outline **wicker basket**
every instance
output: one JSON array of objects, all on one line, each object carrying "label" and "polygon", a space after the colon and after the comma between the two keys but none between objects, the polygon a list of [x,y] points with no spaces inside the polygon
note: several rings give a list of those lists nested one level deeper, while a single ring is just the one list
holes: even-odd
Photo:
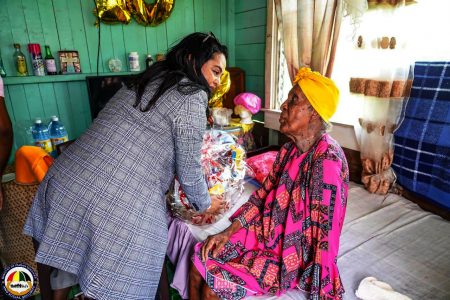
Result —
[{"label": "wicker basket", "polygon": [[[31,237],[23,235],[22,231],[28,212],[37,189],[38,185],[19,185],[12,181],[2,184],[5,196],[2,210],[0,212],[0,256],[2,263],[6,266],[16,263],[23,263],[31,267],[37,275],[37,267],[34,260],[35,253]],[[39,286],[37,286],[34,294],[39,293]]]}]

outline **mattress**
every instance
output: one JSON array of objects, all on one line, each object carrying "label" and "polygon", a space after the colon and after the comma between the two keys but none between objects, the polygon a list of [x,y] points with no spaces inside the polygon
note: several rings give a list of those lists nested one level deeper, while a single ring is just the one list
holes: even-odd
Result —
[{"label": "mattress", "polygon": [[[408,296],[412,299],[450,299],[450,222],[423,210],[410,201],[398,195],[390,194],[383,196],[368,193],[363,187],[352,183],[350,187],[345,220],[341,237],[338,265],[345,290],[344,300],[358,299],[355,295],[355,291],[363,278],[371,276],[387,283],[392,286],[394,290]],[[281,299],[308,299],[307,294],[300,291],[289,291]],[[259,296],[246,299],[279,299],[275,297]]]}]

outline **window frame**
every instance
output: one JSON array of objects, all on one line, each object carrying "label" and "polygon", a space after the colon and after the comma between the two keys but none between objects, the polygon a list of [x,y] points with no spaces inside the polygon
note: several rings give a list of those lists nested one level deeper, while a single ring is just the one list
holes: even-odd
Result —
[{"label": "window frame", "polygon": [[278,68],[279,58],[278,53],[279,49],[277,41],[278,39],[278,24],[276,16],[274,1],[272,0],[267,0],[267,19],[266,38],[265,61],[265,106],[263,110],[264,114],[264,123],[265,127],[279,131],[279,116],[281,112],[280,110],[274,109],[274,101],[276,101],[276,91],[277,93],[276,85],[278,74]]}]

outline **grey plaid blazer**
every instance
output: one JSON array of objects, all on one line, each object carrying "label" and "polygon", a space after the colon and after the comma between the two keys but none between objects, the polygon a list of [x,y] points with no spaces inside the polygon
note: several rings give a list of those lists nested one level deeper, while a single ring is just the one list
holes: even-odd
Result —
[{"label": "grey plaid blazer", "polygon": [[[124,87],[111,99],[87,131],[71,145],[57,158],[39,187],[24,227],[24,233],[31,236],[41,243],[36,256],[36,261],[77,275],[82,289],[87,296],[97,299],[154,299],[162,268],[167,245],[167,231],[165,194],[176,173],[184,190],[196,209],[203,210],[210,206],[210,200],[200,163],[200,150],[206,125],[207,96],[203,90],[193,95],[183,95],[174,87],[167,91],[148,112],[142,112],[132,106],[135,100],[135,92]],[[146,105],[155,89],[155,85],[149,85],[143,97],[142,105]]]}]

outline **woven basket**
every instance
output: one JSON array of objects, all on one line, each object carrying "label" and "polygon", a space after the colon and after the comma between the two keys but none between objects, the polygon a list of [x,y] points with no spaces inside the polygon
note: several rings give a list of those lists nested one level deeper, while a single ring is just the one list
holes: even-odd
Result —
[{"label": "woven basket", "polygon": [[[0,257],[3,263],[7,266],[16,263],[23,263],[31,267],[37,276],[37,267],[34,260],[35,253],[31,237],[24,235],[22,231],[28,212],[37,189],[38,185],[18,185],[13,181],[2,184],[5,196],[2,210],[0,212]],[[37,286],[34,294],[39,293],[39,286]]]}]

